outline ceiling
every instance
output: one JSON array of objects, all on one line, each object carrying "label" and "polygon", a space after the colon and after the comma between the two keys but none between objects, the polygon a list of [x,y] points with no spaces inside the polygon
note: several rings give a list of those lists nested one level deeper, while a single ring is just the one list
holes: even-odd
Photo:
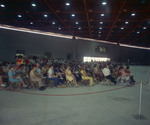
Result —
[{"label": "ceiling", "polygon": [[141,46],[150,47],[150,0],[0,0],[0,24],[4,24],[13,26],[39,30],[70,35],[75,36],[100,40],[104,40],[112,42]]}]

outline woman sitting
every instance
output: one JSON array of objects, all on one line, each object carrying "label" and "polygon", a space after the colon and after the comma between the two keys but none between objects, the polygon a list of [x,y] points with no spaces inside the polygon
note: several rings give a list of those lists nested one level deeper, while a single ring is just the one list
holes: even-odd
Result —
[{"label": "woman sitting", "polygon": [[67,69],[65,70],[66,80],[71,81],[73,81],[73,83],[77,88],[78,86],[77,82],[73,74],[71,73],[70,66],[67,66]]},{"label": "woman sitting", "polygon": [[21,78],[17,76],[16,75],[15,70],[14,72],[15,66],[13,64],[10,68],[10,70],[8,72],[9,81],[12,83],[18,83],[19,84],[19,88],[17,89],[20,89],[21,85],[22,83],[23,85],[23,87],[27,87],[27,85],[25,85]]},{"label": "woman sitting", "polygon": [[81,71],[80,71],[82,75],[82,79],[85,80],[90,80],[90,86],[93,86],[94,85],[93,78],[88,76],[87,75],[86,70],[85,72],[85,67],[83,65],[81,68]]}]

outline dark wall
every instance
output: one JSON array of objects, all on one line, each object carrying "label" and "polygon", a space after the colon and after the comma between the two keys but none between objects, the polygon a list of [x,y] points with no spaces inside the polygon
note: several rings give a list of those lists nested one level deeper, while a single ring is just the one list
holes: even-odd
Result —
[{"label": "dark wall", "polygon": [[[150,58],[149,60],[150,52],[150,51],[146,50],[129,48],[125,47],[121,47],[117,45],[105,44],[103,43],[90,41],[77,39],[75,40],[62,38],[49,36],[33,34],[29,33],[15,31],[0,29],[0,61],[11,61],[15,58],[16,50],[25,50],[25,54],[28,55],[44,56],[45,52],[47,52],[51,53],[51,57],[53,58],[55,57],[60,58],[81,59],[85,56],[106,57],[112,58],[110,59],[113,60],[126,61],[129,59],[134,62],[150,63]],[[108,53],[96,53],[95,51],[95,47],[97,46],[101,46],[108,47]]]}]

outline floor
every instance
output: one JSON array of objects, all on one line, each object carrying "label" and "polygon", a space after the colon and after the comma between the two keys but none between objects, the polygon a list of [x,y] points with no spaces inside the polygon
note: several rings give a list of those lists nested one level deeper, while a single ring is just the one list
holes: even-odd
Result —
[{"label": "floor", "polygon": [[[120,84],[113,86],[108,86],[98,85],[91,87],[86,87],[72,88],[74,87],[66,88],[48,88],[44,91],[32,90],[10,91],[6,90],[0,90],[0,125],[61,125],[121,125],[150,125],[150,85],[146,83],[148,79],[148,73],[150,69],[150,66],[131,66],[131,70],[137,82],[137,85],[130,87],[124,87]],[[142,105],[141,115],[142,115],[147,119],[135,119],[134,115],[138,115],[139,97],[140,84],[141,80],[143,82]]]}]

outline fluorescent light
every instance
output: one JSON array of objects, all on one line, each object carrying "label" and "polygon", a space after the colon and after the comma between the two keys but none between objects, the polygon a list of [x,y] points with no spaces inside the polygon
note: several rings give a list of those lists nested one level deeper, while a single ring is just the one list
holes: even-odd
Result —
[{"label": "fluorescent light", "polygon": [[34,22],[30,22],[31,26],[33,23]]},{"label": "fluorescent light", "polygon": [[34,7],[36,7],[36,4],[34,3],[30,4]]},{"label": "fluorescent light", "polygon": [[75,22],[75,24],[80,24],[77,22]]},{"label": "fluorescent light", "polygon": [[107,3],[106,2],[102,2],[102,5],[106,5]]},{"label": "fluorescent light", "polygon": [[122,31],[124,28],[125,27],[121,27]]},{"label": "fluorescent light", "polygon": [[6,6],[4,4],[0,4],[0,6],[4,8]]},{"label": "fluorescent light", "polygon": [[125,24],[128,24],[130,22],[126,21]]},{"label": "fluorescent light", "polygon": [[103,62],[110,61],[110,58],[104,57],[83,57],[83,62],[90,62],[94,61],[99,62]]},{"label": "fluorescent light", "polygon": [[101,16],[104,16],[104,14],[101,14]]},{"label": "fluorescent light", "polygon": [[138,34],[141,32],[137,31],[137,35]]},{"label": "fluorescent light", "polygon": [[99,33],[101,33],[100,31]]},{"label": "fluorescent light", "polygon": [[97,35],[100,37],[102,35]]},{"label": "fluorescent light", "polygon": [[81,30],[81,27],[77,28],[80,30]]},{"label": "fluorescent light", "polygon": [[98,28],[101,29],[102,29],[102,27]]},{"label": "fluorescent light", "polygon": [[143,27],[143,29],[146,29],[146,27]]},{"label": "fluorescent light", "polygon": [[48,15],[46,14],[44,14],[44,17],[48,17]]},{"label": "fluorescent light", "polygon": [[70,6],[70,3],[66,3],[66,6]]},{"label": "fluorescent light", "polygon": [[61,30],[60,26],[58,29]]},{"label": "fluorescent light", "polygon": [[23,17],[21,16],[23,15],[18,15],[19,18]]},{"label": "fluorescent light", "polygon": [[53,22],[52,22],[53,25],[57,23]]},{"label": "fluorescent light", "polygon": [[103,24],[103,22],[100,22],[100,24]]},{"label": "fluorescent light", "polygon": [[72,17],[75,17],[75,14],[71,14]]},{"label": "fluorescent light", "polygon": [[131,16],[135,16],[135,13],[132,13]]}]

